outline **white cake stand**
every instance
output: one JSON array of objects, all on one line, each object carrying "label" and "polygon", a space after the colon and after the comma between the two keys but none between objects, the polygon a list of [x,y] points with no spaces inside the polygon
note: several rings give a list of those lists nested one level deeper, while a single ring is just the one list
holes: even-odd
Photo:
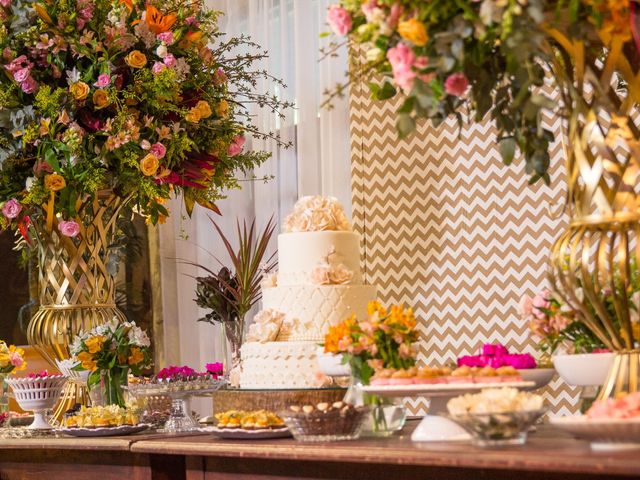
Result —
[{"label": "white cake stand", "polygon": [[412,434],[412,440],[418,442],[441,441],[466,441],[472,438],[464,429],[454,422],[438,414],[447,412],[446,405],[451,398],[462,394],[478,392],[483,389],[508,387],[517,388],[527,388],[535,386],[534,382],[520,381],[513,382],[491,383],[430,384],[420,385],[416,384],[406,385],[369,385],[362,387],[364,392],[385,397],[396,397],[421,396],[430,399],[429,414],[426,415]]}]

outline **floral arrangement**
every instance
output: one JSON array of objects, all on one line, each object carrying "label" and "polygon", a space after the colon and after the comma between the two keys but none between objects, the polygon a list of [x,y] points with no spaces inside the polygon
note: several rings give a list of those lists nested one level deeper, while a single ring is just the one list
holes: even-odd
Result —
[{"label": "floral arrangement", "polygon": [[141,375],[143,370],[151,365],[150,339],[144,331],[133,322],[119,322],[115,317],[112,321],[98,326],[90,331],[76,336],[70,348],[71,356],[80,363],[74,369],[79,370],[89,370],[88,385],[90,389],[99,387],[104,399],[107,404],[125,405],[122,388],[127,379],[129,371],[136,375]]},{"label": "floral arrangement", "polygon": [[411,308],[406,309],[401,305],[394,305],[388,310],[375,300],[368,303],[368,318],[359,322],[355,314],[336,325],[330,327],[325,337],[324,348],[325,353],[342,354],[344,363],[350,363],[353,375],[361,379],[364,384],[368,384],[375,371],[385,368],[406,369],[415,365],[416,351],[413,344],[418,338],[418,333],[416,329],[416,320]]},{"label": "floral arrangement", "polygon": [[199,0],[70,0],[60,1],[4,0],[0,2],[0,199],[1,205],[0,228],[16,228],[27,238],[28,227],[45,217],[49,228],[54,224],[62,236],[75,237],[80,233],[79,205],[103,190],[110,190],[123,199],[131,200],[134,209],[153,223],[163,222],[169,212],[164,203],[173,193],[182,192],[188,214],[196,203],[216,211],[215,201],[222,197],[221,190],[239,187],[234,174],[239,170],[246,173],[266,159],[268,153],[244,151],[245,135],[278,140],[276,136],[258,131],[250,122],[248,106],[255,104],[277,113],[288,106],[273,95],[256,93],[256,80],[269,74],[252,66],[267,54],[231,53],[235,51],[250,52],[260,47],[242,38],[225,39],[217,26],[218,12],[207,10]]},{"label": "floral arrangement", "polygon": [[194,369],[188,366],[171,366],[163,368],[156,374],[156,378],[163,381],[186,381],[205,376],[217,379],[223,376],[223,363],[216,362],[214,363],[207,363],[205,366],[205,372],[198,372]]},{"label": "floral arrangement", "polygon": [[465,366],[470,367],[484,367],[499,368],[505,366],[509,366],[518,369],[529,369],[536,368],[537,363],[533,356],[527,353],[521,354],[513,354],[509,353],[507,348],[501,344],[486,344],[481,347],[478,355],[461,356],[456,362],[459,367]]},{"label": "floral arrangement", "polygon": [[[519,307],[520,316],[528,323],[532,333],[541,339],[538,344],[538,348],[547,360],[561,345],[572,353],[596,353],[604,349],[604,345],[580,320],[580,314],[569,307],[547,289],[540,292],[533,297],[526,295],[522,297]],[[582,292],[579,288],[575,295],[581,296]],[[610,307],[614,308],[610,299],[608,303]],[[633,325],[640,326],[636,320]]]},{"label": "floral arrangement", "polygon": [[[367,81],[373,100],[387,100],[400,95],[401,101],[397,113],[397,129],[402,137],[414,131],[417,119],[430,119],[437,125],[450,115],[455,115],[462,123],[462,112],[466,107],[475,112],[475,119],[491,118],[498,132],[500,150],[505,163],[510,165],[518,148],[523,153],[532,183],[542,179],[549,183],[549,146],[554,134],[543,126],[543,112],[566,114],[560,105],[541,90],[550,66],[556,83],[563,87],[562,102],[566,108],[575,99],[574,80],[564,68],[572,69],[570,56],[581,51],[588,62],[595,62],[603,47],[614,51],[609,68],[628,73],[627,85],[635,91],[638,87],[636,78],[638,34],[632,16],[632,2],[613,0],[574,0],[570,1],[540,0],[341,0],[328,9],[328,22],[335,34],[348,40],[362,55],[361,63],[350,69],[350,82]],[[347,84],[339,84],[329,95],[327,102],[346,91]],[[341,44],[334,42],[326,55],[332,54]]]},{"label": "floral arrangement", "polygon": [[25,353],[23,349],[12,345],[8,346],[4,341],[0,340],[0,374],[10,374],[14,372],[26,369],[27,363],[24,358]]},{"label": "floral arrangement", "polygon": [[351,231],[352,227],[347,217],[343,207],[336,198],[316,195],[301,197],[294,206],[294,211],[285,218],[283,233],[330,230],[333,231]]}]

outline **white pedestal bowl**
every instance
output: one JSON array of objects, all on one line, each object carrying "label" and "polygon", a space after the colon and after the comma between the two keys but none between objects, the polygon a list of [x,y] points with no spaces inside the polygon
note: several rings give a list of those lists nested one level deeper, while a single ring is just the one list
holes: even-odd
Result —
[{"label": "white pedestal bowl", "polygon": [[7,383],[12,388],[15,399],[21,408],[26,411],[31,411],[35,414],[32,424],[27,428],[31,429],[49,430],[53,428],[46,418],[47,411],[52,409],[59,399],[67,378],[61,374],[53,376],[30,378],[7,378]]}]

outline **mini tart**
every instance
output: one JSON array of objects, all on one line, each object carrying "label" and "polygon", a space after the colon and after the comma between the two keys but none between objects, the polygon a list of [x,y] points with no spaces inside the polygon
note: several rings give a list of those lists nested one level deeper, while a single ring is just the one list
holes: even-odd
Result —
[{"label": "mini tart", "polygon": [[377,371],[372,377],[370,381],[370,385],[388,385],[390,384],[389,380],[392,375],[395,371],[392,369],[383,369]]},{"label": "mini tart", "polygon": [[497,373],[496,369],[487,366],[480,369],[474,372],[473,379],[475,383],[501,383],[501,378]]},{"label": "mini tart", "polygon": [[450,375],[447,377],[447,383],[472,383],[472,373],[473,373],[472,369],[466,366],[462,366],[452,371]]},{"label": "mini tart", "polygon": [[431,368],[427,366],[418,370],[418,373],[414,380],[414,383],[419,384],[435,384],[442,383],[446,380],[442,376],[439,368]]},{"label": "mini tart", "polygon": [[389,379],[389,385],[406,385],[414,383],[415,372],[410,369],[401,369],[403,370],[398,370],[393,373]]}]

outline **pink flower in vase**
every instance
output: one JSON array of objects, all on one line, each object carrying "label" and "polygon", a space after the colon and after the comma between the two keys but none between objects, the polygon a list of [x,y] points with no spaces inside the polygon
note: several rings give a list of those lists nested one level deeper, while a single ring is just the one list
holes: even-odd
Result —
[{"label": "pink flower in vase", "polygon": [[462,72],[458,72],[449,76],[445,81],[445,91],[449,94],[455,96],[463,96],[469,86],[469,82],[466,76]]},{"label": "pink flower in vase", "polygon": [[336,4],[329,7],[328,11],[327,20],[333,31],[338,35],[343,36],[348,33],[352,26],[352,20],[348,11],[339,5]]},{"label": "pink flower in vase", "polygon": [[9,361],[13,367],[18,368],[19,368],[23,365],[24,361],[24,359],[20,353],[16,351],[14,351],[9,353]]},{"label": "pink flower in vase", "polygon": [[228,148],[228,154],[230,157],[235,156],[241,153],[244,145],[246,141],[245,137],[241,135],[239,135],[234,138],[233,142]]},{"label": "pink flower in vase", "polygon": [[165,157],[166,153],[166,148],[163,144],[158,142],[150,146],[150,151],[153,155],[159,159],[161,159]]},{"label": "pink flower in vase", "polygon": [[219,362],[216,362],[212,363],[206,363],[205,368],[208,374],[209,374],[215,378],[217,378],[223,374],[223,363]]},{"label": "pink flower in vase", "polygon": [[165,43],[163,44],[169,45],[173,44],[174,40],[174,37],[172,31],[169,31],[165,32],[159,33],[157,37],[159,41]]},{"label": "pink flower in vase", "polygon": [[18,201],[14,197],[5,203],[2,208],[2,212],[5,217],[9,219],[13,219],[17,218],[21,211],[22,207]]},{"label": "pink flower in vase", "polygon": [[177,63],[177,61],[174,55],[169,53],[163,59],[164,64],[168,67],[171,68],[175,67]]},{"label": "pink flower in vase", "polygon": [[80,232],[80,227],[78,223],[72,220],[66,221],[62,220],[58,222],[58,229],[61,234],[65,236],[73,238],[77,236]]},{"label": "pink flower in vase", "polygon": [[11,5],[11,1],[13,0],[0,0],[0,6],[5,7],[3,8],[7,8]]},{"label": "pink flower in vase", "polygon": [[111,82],[111,78],[109,74],[105,73],[99,75],[97,82],[94,83],[94,86],[101,88],[107,87],[110,83]]},{"label": "pink flower in vase", "polygon": [[551,305],[550,300],[551,293],[547,290],[543,290],[534,297],[531,302],[532,306],[532,313],[536,318],[541,319],[547,315],[540,309],[549,309]]},{"label": "pink flower in vase", "polygon": [[167,68],[167,67],[168,66],[161,62],[155,62],[152,68],[152,72],[155,74],[158,74]]},{"label": "pink flower in vase", "polygon": [[413,69],[416,57],[412,49],[404,43],[400,43],[395,47],[390,49],[387,53],[387,57],[391,65],[395,83],[406,92],[412,89],[416,73]]},{"label": "pink flower in vase", "polygon": [[29,67],[25,67],[18,70],[13,73],[14,80],[19,83],[25,82],[29,76],[30,74],[31,69]]},{"label": "pink flower in vase", "polygon": [[21,89],[24,93],[29,94],[35,93],[38,89],[38,83],[32,78],[34,77],[29,76],[25,81],[20,84]]}]

